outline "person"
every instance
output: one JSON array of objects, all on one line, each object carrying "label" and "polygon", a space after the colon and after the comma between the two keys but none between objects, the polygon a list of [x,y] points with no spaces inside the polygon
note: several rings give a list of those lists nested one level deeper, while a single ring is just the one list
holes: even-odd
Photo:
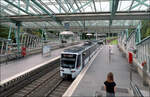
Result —
[{"label": "person", "polygon": [[115,97],[116,87],[116,83],[114,81],[113,73],[111,72],[110,71],[107,75],[107,79],[104,83],[105,87],[104,85],[104,89],[106,90],[106,97]]},{"label": "person", "polygon": [[109,64],[111,60],[112,48],[109,44]]}]

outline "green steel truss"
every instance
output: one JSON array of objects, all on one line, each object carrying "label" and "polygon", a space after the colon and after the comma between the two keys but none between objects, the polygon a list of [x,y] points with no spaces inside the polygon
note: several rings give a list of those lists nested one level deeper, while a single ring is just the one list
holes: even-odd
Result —
[{"label": "green steel truss", "polygon": [[[86,29],[86,26],[100,26],[98,27],[105,26],[137,26],[137,25],[139,21],[137,20],[132,21],[124,20],[114,20],[114,18],[117,12],[120,11],[128,11],[129,13],[133,11],[145,11],[149,12],[148,9],[150,9],[150,0],[2,0],[0,6],[1,6],[0,11],[1,9],[0,13],[1,19],[7,19],[11,22],[5,23],[0,23],[8,26],[12,23],[16,23],[20,21],[14,21],[14,20],[7,17],[5,16],[27,15],[33,16],[38,16],[42,19],[44,14],[48,15],[53,21],[37,22],[28,22],[24,23],[24,22],[21,23],[23,27],[39,28],[43,29],[44,28],[54,28],[58,25],[61,29],[62,28],[65,21],[63,21],[59,20],[56,16],[56,14],[66,14],[77,13],[94,12],[111,12],[111,15],[109,20],[105,20],[89,21],[85,19],[84,21],[72,21],[70,22],[70,26],[77,26],[83,28],[83,30]],[[11,26],[13,27],[17,27],[16,24],[15,26]]]}]

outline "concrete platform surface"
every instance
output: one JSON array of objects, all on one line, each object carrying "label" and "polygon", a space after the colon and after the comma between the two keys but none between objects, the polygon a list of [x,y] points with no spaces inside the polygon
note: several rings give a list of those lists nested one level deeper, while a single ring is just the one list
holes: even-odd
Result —
[{"label": "concrete platform surface", "polygon": [[[114,76],[114,79],[117,85],[117,89],[116,96],[121,96],[126,97],[131,96],[130,89],[129,90],[130,84],[130,72],[129,65],[127,61],[122,55],[122,53],[118,50],[117,46],[113,45],[112,48],[113,54],[111,55],[111,59],[109,62],[109,57],[108,48],[109,50],[108,46],[104,46],[102,50],[103,51],[100,51],[96,58],[94,60],[91,65],[88,69],[84,76],[81,80],[79,84],[77,86],[75,90],[72,95],[72,97],[89,97],[101,94],[104,96],[106,95],[104,89],[104,81],[106,81],[108,71],[109,72],[113,72]],[[133,81],[143,89],[148,89],[140,85],[142,84],[142,80],[135,72],[133,75]],[[145,94],[146,96],[150,94]],[[149,90],[145,90],[147,91]]]},{"label": "concrete platform surface", "polygon": [[[13,61],[7,63],[9,64],[4,63],[0,65],[0,81],[2,81],[11,77],[17,74],[25,71],[44,62],[52,59],[58,56],[60,56],[60,53],[65,49],[71,47],[70,45],[69,47],[65,47],[65,48],[58,49],[51,51],[51,53],[49,57],[42,56],[42,54],[37,54],[28,56],[21,59],[20,59]],[[81,45],[80,43],[78,46]]]}]

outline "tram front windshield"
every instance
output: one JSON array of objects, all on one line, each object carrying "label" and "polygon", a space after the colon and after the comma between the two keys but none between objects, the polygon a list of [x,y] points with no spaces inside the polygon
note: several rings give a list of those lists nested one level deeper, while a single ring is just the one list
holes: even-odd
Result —
[{"label": "tram front windshield", "polygon": [[75,54],[62,54],[61,57],[61,67],[66,68],[75,68],[76,56]]}]

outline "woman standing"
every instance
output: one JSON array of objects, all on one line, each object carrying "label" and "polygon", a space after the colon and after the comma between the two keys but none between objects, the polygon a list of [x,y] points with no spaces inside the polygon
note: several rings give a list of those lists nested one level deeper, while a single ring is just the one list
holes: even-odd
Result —
[{"label": "woman standing", "polygon": [[106,91],[106,97],[115,97],[116,86],[116,82],[115,84],[113,74],[112,72],[109,72],[107,76],[107,80],[104,82],[105,86],[104,87]]}]

